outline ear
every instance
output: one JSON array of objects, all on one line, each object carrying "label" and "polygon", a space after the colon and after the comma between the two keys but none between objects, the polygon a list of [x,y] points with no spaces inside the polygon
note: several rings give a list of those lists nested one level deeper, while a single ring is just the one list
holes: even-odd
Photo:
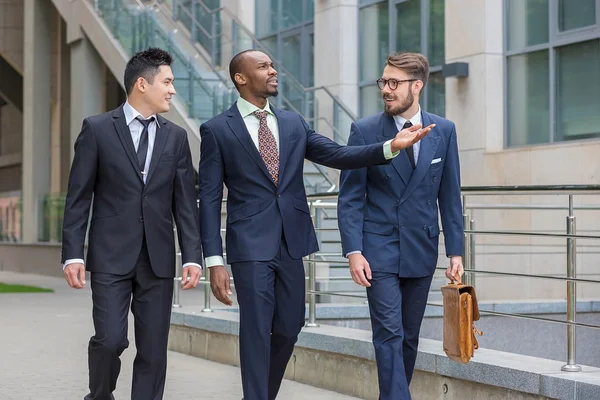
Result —
[{"label": "ear", "polygon": [[247,84],[247,80],[245,76],[244,75],[240,73],[236,73],[234,77],[235,81],[236,82],[238,86],[243,86]]},{"label": "ear", "polygon": [[147,87],[148,83],[143,77],[138,77],[135,84],[135,88],[141,92],[145,92]]},{"label": "ear", "polygon": [[418,80],[413,82],[413,95],[420,95],[423,89],[424,85],[422,81],[420,80]]}]

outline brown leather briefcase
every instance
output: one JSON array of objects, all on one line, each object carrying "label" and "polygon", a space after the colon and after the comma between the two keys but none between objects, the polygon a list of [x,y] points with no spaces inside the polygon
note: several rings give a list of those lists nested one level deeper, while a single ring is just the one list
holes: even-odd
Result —
[{"label": "brown leather briefcase", "polygon": [[451,283],[441,287],[443,299],[443,348],[448,357],[456,362],[467,363],[474,354],[474,350],[479,348],[475,334],[482,335],[483,333],[476,328],[474,324],[480,317],[476,295],[474,287],[470,285]]}]

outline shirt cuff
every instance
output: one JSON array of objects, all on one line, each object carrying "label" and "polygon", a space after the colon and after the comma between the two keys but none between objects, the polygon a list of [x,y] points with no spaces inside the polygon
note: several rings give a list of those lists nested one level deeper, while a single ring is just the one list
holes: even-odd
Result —
[{"label": "shirt cuff", "polygon": [[68,261],[67,259],[63,265],[63,272],[64,270],[65,269],[67,265],[75,263],[79,263],[84,264],[84,260],[82,259],[68,259]]},{"label": "shirt cuff", "polygon": [[348,258],[350,255],[355,254],[361,254],[363,253],[359,250],[355,251],[352,251],[347,253],[345,257]]},{"label": "shirt cuff", "polygon": [[202,269],[202,268],[199,264],[191,262],[189,262],[184,264],[183,264],[182,268],[184,268],[188,266],[194,266],[199,268]]},{"label": "shirt cuff", "polygon": [[384,156],[386,160],[388,160],[396,157],[400,152],[400,150],[394,153],[392,152],[391,148],[391,144],[393,140],[394,139],[389,139],[391,140],[386,141],[383,146]]},{"label": "shirt cuff", "polygon": [[224,266],[224,260],[222,256],[216,255],[218,256],[210,256],[205,258],[205,264],[207,268],[213,267],[216,266]]}]

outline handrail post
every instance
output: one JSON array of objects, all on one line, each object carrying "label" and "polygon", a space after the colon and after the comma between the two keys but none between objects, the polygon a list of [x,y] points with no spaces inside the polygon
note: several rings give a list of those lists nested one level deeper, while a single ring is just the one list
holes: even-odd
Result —
[{"label": "handrail post", "polygon": [[206,268],[205,260],[203,259],[202,259],[204,278],[204,308],[201,312],[214,312],[211,308],[211,291],[209,273],[208,268]]},{"label": "handrail post", "polygon": [[[464,234],[463,253],[463,266],[470,269],[471,265],[471,248],[470,234],[465,232]],[[463,211],[463,226],[465,230],[470,229],[470,218],[467,211],[466,199],[466,195],[462,195]],[[471,281],[470,277],[470,273],[465,273],[463,281],[464,284],[470,284]]]},{"label": "handrail post", "polygon": [[[562,371],[571,372],[577,372],[581,371],[581,367],[576,364],[576,326],[572,325],[567,325],[567,364],[561,368]],[[576,282],[572,281],[567,281],[567,318],[568,322],[575,322],[576,318],[576,306],[577,302],[576,289]],[[567,278],[576,278],[576,239],[568,236],[567,241]],[[567,217],[567,234],[574,235],[576,231],[576,219],[574,215],[573,198],[573,194],[569,194],[569,214]]]},{"label": "handrail post", "polygon": [[173,230],[175,238],[175,250],[176,260],[176,276],[174,279],[173,298],[173,302],[172,306],[175,308],[181,308],[180,299],[180,295],[182,275],[182,264],[181,251],[179,247],[179,244],[177,232],[177,227],[174,227]]},{"label": "handrail post", "polygon": [[476,249],[475,240],[475,236],[474,232],[475,228],[475,220],[471,218],[469,227],[471,231],[469,239],[470,240],[469,247],[470,252],[469,253],[469,265],[468,267],[472,272],[469,273],[470,285],[475,286],[476,279],[475,266],[475,252],[476,254],[475,247]]},{"label": "handrail post", "polygon": [[[320,325],[316,323],[316,279],[315,281],[316,273],[316,257],[314,253],[309,255],[308,271],[309,277],[309,290],[310,292],[308,297],[309,299],[309,320],[305,327],[317,327]],[[311,200],[310,205],[310,214],[313,221],[313,226],[316,225],[316,214],[314,204]]]}]

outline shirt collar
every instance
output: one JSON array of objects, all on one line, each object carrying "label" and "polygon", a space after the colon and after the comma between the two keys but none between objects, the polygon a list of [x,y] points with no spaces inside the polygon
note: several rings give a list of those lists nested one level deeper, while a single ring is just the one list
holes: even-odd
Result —
[{"label": "shirt collar", "polygon": [[[410,120],[413,126],[421,123],[421,109],[419,105],[419,108],[417,112]],[[398,115],[393,117],[398,127],[403,127],[407,120],[399,115]]]},{"label": "shirt collar", "polygon": [[243,119],[244,117],[251,115],[256,111],[265,111],[273,115],[273,113],[270,108],[269,101],[267,100],[265,107],[261,109],[241,97],[238,98],[237,105],[238,109]]},{"label": "shirt collar", "polygon": [[[123,107],[124,115],[125,115],[126,123],[129,126],[131,122],[139,116],[143,119],[145,119],[144,118],[141,113],[140,113],[132,107],[128,101],[126,101]],[[156,114],[152,114],[148,119],[151,117],[154,117],[156,122],[156,127],[158,128],[161,126],[158,122]]]}]

